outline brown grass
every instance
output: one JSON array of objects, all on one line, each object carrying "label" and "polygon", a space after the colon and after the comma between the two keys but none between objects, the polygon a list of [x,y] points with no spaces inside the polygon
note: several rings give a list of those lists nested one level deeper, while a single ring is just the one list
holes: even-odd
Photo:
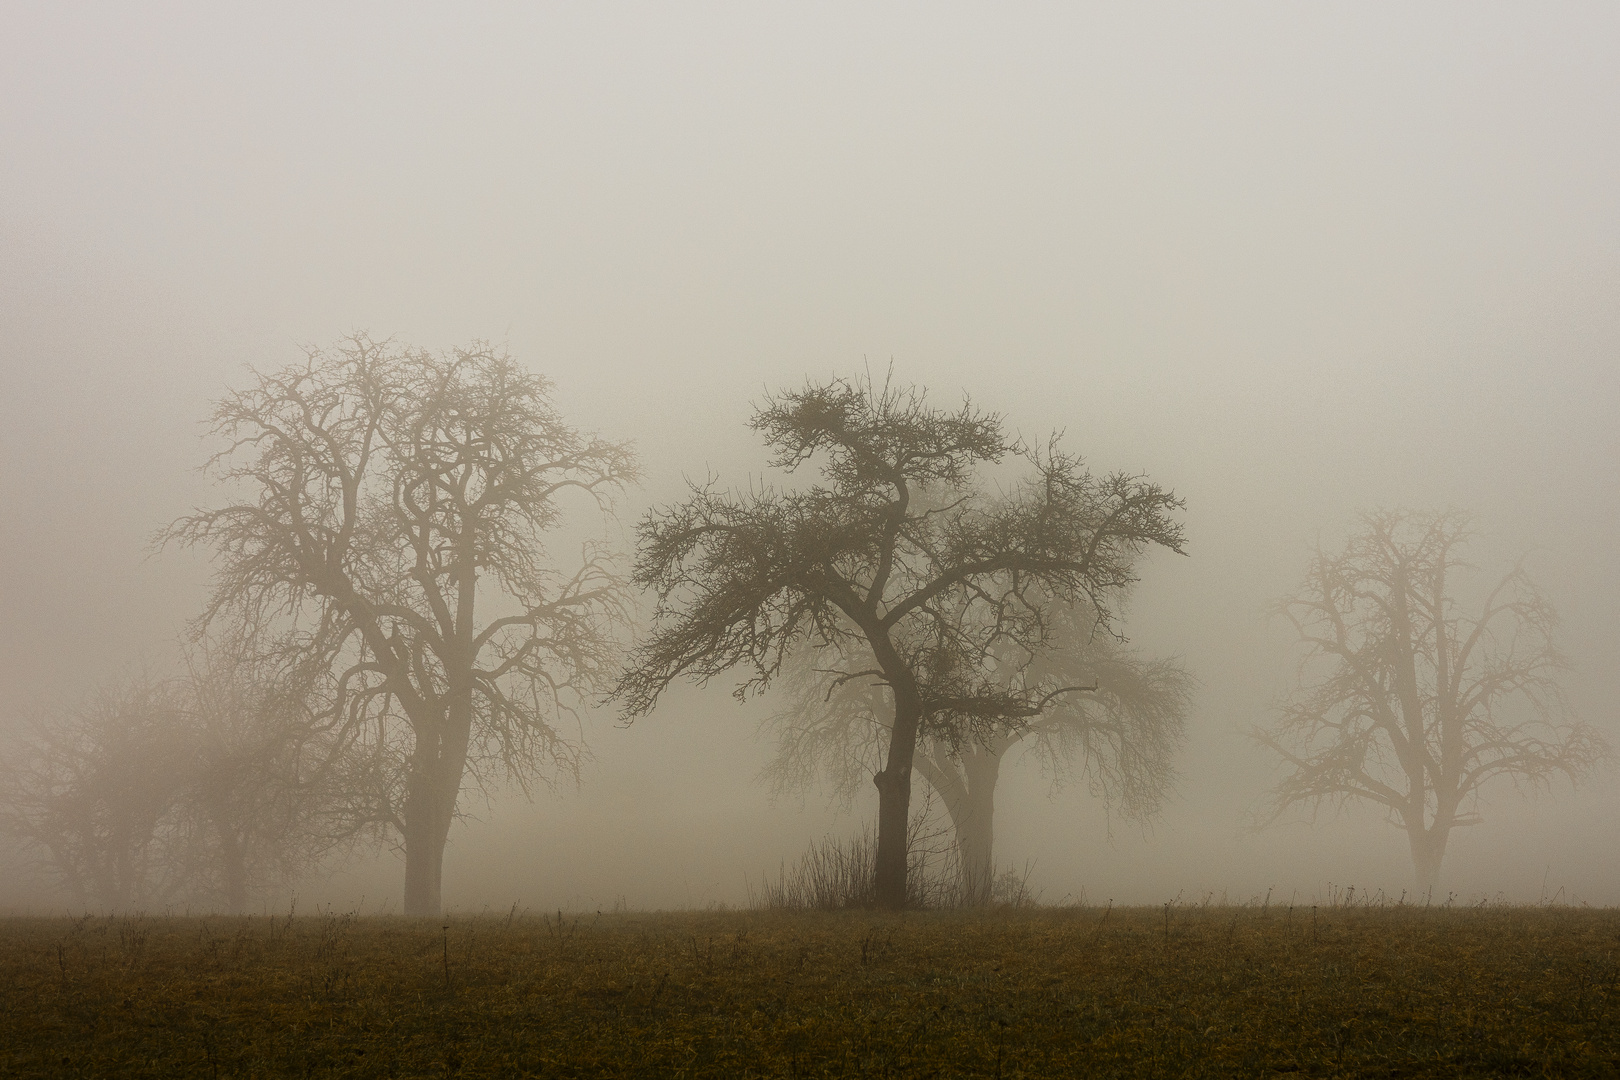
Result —
[{"label": "brown grass", "polygon": [[1614,1076],[1620,1055],[1620,913],[1587,909],[1367,907],[1321,909],[1174,905],[1149,909],[1081,908],[900,913],[749,912],[455,916],[446,922],[354,917],[13,919],[0,924],[0,1076],[943,1076]]}]

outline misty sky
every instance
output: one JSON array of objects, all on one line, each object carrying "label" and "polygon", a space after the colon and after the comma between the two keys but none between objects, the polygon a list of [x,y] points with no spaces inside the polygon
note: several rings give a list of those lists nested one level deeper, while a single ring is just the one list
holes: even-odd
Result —
[{"label": "misty sky", "polygon": [[[0,725],[144,665],[164,671],[208,581],[201,555],[148,550],[155,529],[211,497],[200,423],[222,390],[356,328],[437,349],[489,338],[557,381],[560,406],[578,424],[638,443],[648,476],[621,511],[626,525],[707,471],[742,485],[764,464],[745,419],[763,392],[813,376],[888,369],[953,404],[964,391],[1034,439],[1056,429],[1098,469],[1139,468],[1186,496],[1189,557],[1151,556],[1126,629],[1143,650],[1180,656],[1201,681],[1178,795],[1149,835],[1115,823],[1080,789],[1050,795],[1034,763],[1007,767],[998,801],[998,860],[1034,866],[1044,896],[1157,903],[1178,894],[1320,893],[1330,883],[1401,889],[1411,880],[1405,837],[1368,811],[1248,833],[1242,825],[1272,766],[1241,734],[1289,684],[1289,636],[1262,609],[1298,581],[1315,540],[1334,545],[1367,506],[1466,507],[1489,538],[1474,553],[1489,568],[1521,557],[1563,613],[1574,707],[1620,742],[1620,436],[1620,9],[1611,4],[731,5],[116,5],[4,3],[0,21]],[[771,748],[753,737],[764,708],[740,708],[720,688],[682,693],[628,731],[598,717],[583,787],[496,805],[452,835],[444,898],[451,907],[558,902],[676,904],[725,900],[827,831],[853,831],[876,803],[843,814],[818,794],[773,803],[755,776]],[[1443,883],[1462,894],[1536,900],[1541,889],[1620,904],[1620,770],[1584,791],[1527,801],[1498,788],[1481,827],[1455,833]],[[386,858],[320,884],[332,898],[395,895],[398,867]]]}]

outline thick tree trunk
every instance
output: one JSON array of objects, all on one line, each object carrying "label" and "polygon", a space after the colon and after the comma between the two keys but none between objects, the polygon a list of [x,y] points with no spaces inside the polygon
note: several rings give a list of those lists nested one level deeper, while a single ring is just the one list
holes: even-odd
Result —
[{"label": "thick tree trunk", "polygon": [[[427,732],[418,727],[405,809],[406,870],[404,911],[407,916],[436,917],[442,910],[442,875],[443,857],[467,758],[472,718],[472,651],[467,647],[452,677],[453,688],[444,712]],[[464,561],[467,577],[463,584],[459,606],[462,627],[472,626],[471,554]]]},{"label": "thick tree trunk", "polygon": [[988,801],[975,798],[970,799],[962,818],[954,823],[960,864],[964,903],[973,906],[983,906],[992,902],[994,871],[993,844],[993,805]]},{"label": "thick tree trunk", "polygon": [[994,795],[1003,751],[1016,740],[997,740],[990,745],[972,744],[954,756],[939,746],[932,746],[917,759],[918,768],[941,798],[951,819],[958,860],[962,902],[973,907],[992,902],[994,881]]},{"label": "thick tree trunk", "polygon": [[1418,890],[1427,896],[1431,896],[1438,883],[1438,877],[1448,837],[1448,833],[1437,828],[1428,829],[1408,829],[1412,857]]},{"label": "thick tree trunk", "polygon": [[[461,780],[461,755],[423,754],[420,749],[408,784],[403,818],[405,858],[404,915],[416,917],[435,917],[441,913],[443,857]],[[455,769],[451,771],[446,757],[455,758]]]},{"label": "thick tree trunk", "polygon": [[977,906],[989,904],[992,900],[995,873],[994,854],[994,796],[1001,758],[999,754],[984,748],[976,748],[963,754],[962,762],[966,780],[966,796],[959,815],[952,813],[956,833],[965,903]]},{"label": "thick tree trunk", "polygon": [[922,717],[922,705],[914,677],[885,635],[868,631],[868,639],[879,662],[889,679],[894,702],[894,720],[884,769],[872,777],[879,793],[879,816],[874,888],[876,907],[886,910],[902,910],[908,902],[907,878],[909,849],[908,830],[912,772]]},{"label": "thick tree trunk", "polygon": [[875,871],[875,902],[880,909],[901,910],[907,904],[908,834],[909,804],[911,784],[910,768],[900,773],[891,766],[873,777],[879,792],[878,840]]},{"label": "thick tree trunk", "polygon": [[403,912],[408,917],[431,917],[439,914],[441,903],[442,860],[443,845],[433,843],[432,838],[436,830],[431,807],[433,801],[426,779],[413,776],[409,782],[403,818],[403,834],[405,860]]},{"label": "thick tree trunk", "polygon": [[436,917],[441,909],[443,855],[448,833],[449,815],[438,812],[439,799],[429,783],[412,781],[412,793],[407,796],[404,819],[405,872],[404,893],[404,915],[415,917]]}]

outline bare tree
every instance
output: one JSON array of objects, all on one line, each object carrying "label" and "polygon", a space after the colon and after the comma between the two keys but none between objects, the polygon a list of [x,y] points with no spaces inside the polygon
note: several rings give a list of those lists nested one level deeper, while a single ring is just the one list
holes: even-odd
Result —
[{"label": "bare tree", "polygon": [[[906,832],[914,760],[927,723],[955,729],[1030,720],[1061,694],[1003,685],[971,665],[940,664],[941,658],[982,654],[989,639],[1031,652],[1044,646],[1049,630],[1048,601],[1088,602],[1106,628],[1112,597],[1131,583],[1137,555],[1150,543],[1181,550],[1181,529],[1169,516],[1181,504],[1170,492],[1126,473],[1094,478],[1076,457],[1054,450],[1030,453],[1004,434],[1000,418],[966,404],[952,413],[928,406],[921,391],[837,379],[766,400],[751,422],[774,452],[771,465],[790,472],[817,458],[824,482],[799,491],[757,490],[733,495],[698,487],[684,503],[651,512],[642,522],[635,581],[658,594],[654,625],[617,687],[628,718],[647,713],[670,683],[684,675],[703,682],[739,665],[749,670],[736,695],[767,687],[793,647],[859,644],[873,666],[841,674],[848,680],[876,675],[893,693],[894,717],[882,769],[872,777],[880,793],[875,888],[878,905],[898,909],[906,899]],[[1003,493],[989,493],[978,470],[1013,454],[1025,456],[1031,475]],[[963,610],[983,608],[985,618],[961,618]]]},{"label": "bare tree", "polygon": [[178,856],[180,807],[192,770],[192,747],[182,703],[172,684],[143,678],[101,689],[80,705],[38,720],[0,768],[0,827],[34,853],[75,904],[110,909],[146,908],[172,900],[186,889],[185,858]]},{"label": "bare tree", "polygon": [[[947,733],[931,723],[919,744],[916,768],[941,799],[951,820],[957,846],[962,896],[970,903],[989,903],[994,885],[994,795],[1002,764],[1010,750],[1023,745],[1050,773],[1056,786],[1073,777],[1127,820],[1146,821],[1156,814],[1174,778],[1173,758],[1183,741],[1193,681],[1177,661],[1139,657],[1110,635],[1096,632],[1096,617],[1085,607],[1053,604],[1048,645],[1030,657],[994,641],[988,662],[1001,683],[1050,691],[1063,687],[1089,688],[1057,697],[1040,716]],[[850,798],[880,762],[893,723],[893,699],[886,685],[873,678],[843,681],[835,669],[817,668],[813,650],[797,652],[786,678],[791,704],[768,721],[779,732],[779,751],[766,773],[777,790],[798,788],[819,775],[826,778],[839,796]]]},{"label": "bare tree", "polygon": [[191,655],[186,677],[158,681],[145,677],[105,688],[77,707],[39,719],[0,774],[0,828],[30,846],[74,903],[121,909],[182,901],[242,912],[251,890],[286,880],[353,835],[351,829],[330,827],[325,776],[335,759],[321,744],[328,732],[310,712],[301,687],[290,685],[262,666],[242,659]]},{"label": "bare tree", "polygon": [[215,592],[202,625],[225,620],[239,633],[276,641],[328,676],[328,714],[347,762],[366,761],[352,776],[366,785],[351,807],[399,835],[405,852],[405,913],[430,916],[440,910],[443,851],[464,781],[530,783],[577,771],[581,746],[561,729],[614,671],[623,586],[603,552],[588,548],[577,569],[561,574],[550,565],[541,538],[561,522],[563,495],[578,491],[606,512],[610,495],[638,475],[629,446],[581,433],[565,424],[550,402],[550,383],[483,344],[438,355],[357,336],[231,394],[217,405],[213,431],[229,444],[211,463],[221,479],[243,491],[243,500],[176,521],[165,539],[212,548],[217,557]]},{"label": "bare tree", "polygon": [[247,909],[250,893],[293,878],[354,836],[356,826],[333,815],[345,799],[333,780],[341,775],[329,725],[314,706],[319,699],[303,681],[304,670],[283,671],[250,652],[200,648],[189,656],[187,676],[182,685],[191,747],[190,766],[179,808],[185,842],[174,849],[185,861],[189,896],[237,914]]},{"label": "bare tree", "polygon": [[1472,534],[1465,514],[1381,511],[1363,516],[1363,527],[1338,554],[1317,553],[1300,591],[1275,605],[1305,645],[1299,691],[1281,709],[1272,729],[1254,734],[1283,758],[1288,772],[1273,792],[1272,820],[1292,806],[1358,799],[1381,805],[1408,835],[1418,886],[1433,889],[1452,828],[1481,823],[1479,795],[1483,786],[1500,777],[1536,789],[1560,776],[1578,782],[1608,753],[1597,730],[1570,717],[1559,681],[1568,665],[1552,641],[1557,616],[1517,565],[1486,591],[1475,615],[1465,614],[1453,591],[1467,566],[1459,553]]}]

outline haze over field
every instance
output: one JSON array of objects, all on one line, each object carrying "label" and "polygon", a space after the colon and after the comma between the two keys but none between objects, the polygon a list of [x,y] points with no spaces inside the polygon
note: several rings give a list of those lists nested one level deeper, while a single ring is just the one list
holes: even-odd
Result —
[{"label": "haze over field", "polygon": [[[149,549],[156,530],[216,496],[201,425],[223,392],[359,329],[437,350],[487,338],[551,379],[570,422],[636,444],[646,476],[621,502],[613,542],[628,552],[640,516],[709,474],[738,489],[771,476],[748,417],[768,392],[866,371],[925,386],[941,406],[968,396],[1035,442],[1054,429],[1096,469],[1142,471],[1186,499],[1187,556],[1149,554],[1123,629],[1148,654],[1179,657],[1198,681],[1175,794],[1149,830],[1112,818],[1077,784],[1054,793],[1035,761],[1008,761],[998,799],[997,860],[1032,869],[1043,898],[1156,904],[1172,897],[1320,896],[1331,883],[1398,892],[1412,882],[1405,838],[1366,807],[1248,830],[1275,761],[1244,735],[1290,687],[1296,652],[1265,606],[1298,585],[1316,542],[1336,548],[1370,507],[1464,508],[1483,534],[1471,554],[1486,571],[1524,564],[1561,614],[1573,712],[1620,740],[1620,435],[1620,10],[1596,3],[1096,8],[501,6],[451,12],[384,4],[236,12],[205,6],[13,5],[0,14],[0,605],[0,727],[15,736],[27,718],[143,667],[167,673],[208,588],[207,552]],[[589,719],[583,781],[535,796],[468,794],[445,861],[449,907],[728,903],[822,835],[853,833],[876,814],[875,790],[845,808],[818,791],[774,800],[758,777],[774,746],[755,734],[773,699],[736,705],[723,681],[674,693],[628,728],[608,709]],[[1507,784],[1487,792],[1484,824],[1454,835],[1441,881],[1447,893],[1620,904],[1620,773],[1611,765],[1583,788],[1523,799]],[[300,884],[302,898],[378,909],[399,893],[399,863],[385,853]],[[10,868],[0,874],[0,908],[46,910],[61,900]],[[584,513],[553,549],[567,553],[591,523]]]}]

